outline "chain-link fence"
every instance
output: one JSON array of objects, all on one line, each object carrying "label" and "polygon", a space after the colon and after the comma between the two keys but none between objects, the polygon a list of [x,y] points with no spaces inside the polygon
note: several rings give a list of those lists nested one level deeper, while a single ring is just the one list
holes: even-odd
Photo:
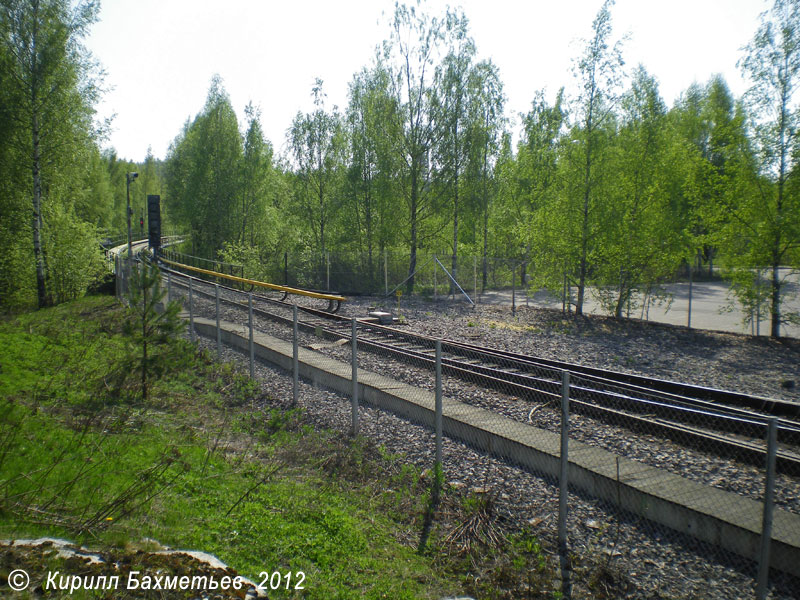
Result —
[{"label": "chain-link fence", "polygon": [[[204,335],[221,356],[224,344],[234,346],[254,377],[262,360],[279,366],[292,403],[303,408],[314,421],[350,435],[362,435],[423,473],[415,485],[430,499],[420,534],[420,548],[437,529],[438,542],[452,552],[467,552],[479,545],[499,547],[525,539],[542,557],[530,569],[555,573],[562,597],[649,597],[796,598],[800,576],[800,426],[792,416],[761,416],[677,392],[585,372],[567,372],[527,357],[382,329],[376,318],[330,321],[305,313],[302,298],[293,306],[281,305],[261,295],[228,289],[170,271],[164,277],[170,300],[182,301],[193,337]],[[469,510],[463,521],[437,524],[447,513],[439,504],[456,501]],[[528,592],[553,593],[553,580],[528,580]],[[117,260],[118,296],[126,290],[125,262]]]},{"label": "chain-link fence", "polygon": [[[377,249],[370,252],[337,252],[289,251],[259,258],[244,265],[186,255],[180,261],[197,266],[205,265],[212,270],[294,287],[352,295],[393,296],[410,292],[425,299],[454,299],[509,306],[513,313],[520,306],[555,309],[567,313],[576,310],[578,297],[577,276],[566,267],[556,277],[551,263],[560,261],[554,257],[509,258],[461,254],[454,259],[451,254],[419,250],[412,265],[410,253]],[[613,315],[620,317],[706,329],[760,335],[771,335],[771,307],[774,273],[769,267],[725,270],[710,263],[685,263],[674,272],[641,282],[623,268],[615,276],[589,274],[582,310],[586,314]],[[781,310],[780,335],[800,338],[800,272],[782,267],[776,275],[780,286]]]}]

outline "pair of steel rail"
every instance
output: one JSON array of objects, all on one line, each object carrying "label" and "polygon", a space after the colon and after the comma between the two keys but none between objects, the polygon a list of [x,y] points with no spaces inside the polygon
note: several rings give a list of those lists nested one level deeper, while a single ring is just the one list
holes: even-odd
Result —
[{"label": "pair of steel rail", "polygon": [[[575,412],[638,431],[665,436],[677,442],[762,466],[766,459],[766,439],[770,421],[777,418],[778,440],[782,445],[777,454],[777,469],[800,477],[800,404],[707,387],[618,372],[500,350],[452,340],[442,340],[442,372],[471,383],[529,400],[556,403],[561,399],[561,372],[567,371],[571,373],[570,402]],[[177,275],[183,270],[284,293],[281,300],[255,294],[254,299],[264,303],[290,308],[292,304],[285,301],[289,293],[304,297],[329,300],[328,311],[299,306],[306,318],[297,323],[300,329],[333,339],[349,338],[351,319],[334,313],[345,297],[251,280],[163,260]],[[424,368],[434,369],[434,338],[377,323],[369,319],[358,319],[363,334],[359,339],[359,347]],[[293,319],[259,308],[253,308],[257,316],[290,326]],[[223,302],[246,310],[247,305],[224,297]],[[203,291],[197,285],[194,292],[214,299],[214,294]],[[239,293],[235,288],[219,285],[223,289]]]}]

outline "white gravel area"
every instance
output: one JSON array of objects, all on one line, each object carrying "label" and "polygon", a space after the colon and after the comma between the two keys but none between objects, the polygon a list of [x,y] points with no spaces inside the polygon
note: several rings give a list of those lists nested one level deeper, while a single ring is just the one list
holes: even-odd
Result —
[{"label": "white gravel area", "polygon": [[[800,342],[781,342],[598,317],[575,318],[548,311],[520,308],[514,317],[507,308],[480,305],[474,308],[458,303],[430,303],[404,298],[399,311],[411,331],[578,363],[796,401],[800,401]],[[752,598],[755,566],[726,551],[714,548],[629,515],[623,515],[593,499],[570,493],[570,547],[581,562],[606,563],[619,576],[614,587],[620,598]],[[506,529],[533,528],[549,550],[554,550],[559,491],[555,482],[476,451],[456,441],[444,439],[444,471],[452,490],[489,490],[497,496],[498,517]],[[575,415],[571,428],[575,438],[755,498],[760,498],[763,475],[756,468],[705,455],[655,437],[639,436]],[[360,412],[361,433],[385,448],[426,469],[433,463],[433,432],[380,410],[362,405]],[[350,400],[346,396],[301,382],[300,403],[310,424],[346,432],[350,426]],[[532,404],[446,378],[445,394],[526,421]],[[416,368],[362,353],[359,366],[386,374],[430,390],[433,376]],[[291,401],[291,376],[268,365],[257,364],[256,374],[267,394],[283,407]],[[396,303],[373,298],[349,300],[340,311],[343,315],[364,317],[370,309],[383,308],[398,314]],[[779,476],[776,500],[782,508],[800,513],[798,480]],[[798,583],[782,576],[775,577],[772,598],[797,598]],[[535,425],[558,431],[558,412],[545,406],[534,413]],[[256,318],[257,329],[290,340],[291,329]],[[246,322],[247,313],[223,304],[220,317],[229,322]],[[194,297],[195,313],[213,319],[213,302]],[[591,595],[578,567],[576,579],[577,598]],[[342,360],[349,360],[349,347],[330,347],[323,351]],[[246,364],[246,356],[226,348],[222,358]],[[322,342],[311,335],[301,334],[301,345]],[[214,341],[199,338],[198,343],[215,350]],[[319,308],[320,301],[307,303]]]},{"label": "white gravel area", "polygon": [[409,300],[404,297],[398,311],[396,302],[377,298],[354,298],[345,303],[340,313],[349,316],[365,316],[371,307],[381,307],[406,318],[408,330],[427,335],[509,350],[535,356],[693,384],[737,391],[758,396],[800,402],[800,340],[786,339],[780,341],[737,334],[712,332],[636,320],[621,320],[595,315],[584,317],[563,314],[559,311],[521,307],[512,315],[509,307],[480,304],[473,308],[464,302]]},{"label": "white gravel area", "polygon": [[[761,501],[764,493],[765,474],[763,468],[682,445],[657,435],[644,435],[579,414],[572,414],[570,420],[571,438],[697,481]],[[499,348],[525,352],[521,347],[532,334],[524,328],[520,331],[510,313],[504,314],[495,307],[480,307],[465,310],[463,306],[449,307],[450,313],[431,313],[429,303],[416,302],[416,306],[406,306],[406,301],[400,311],[407,319],[406,330],[433,336],[446,334],[448,339],[469,341]],[[466,403],[495,411],[507,417],[555,432],[560,433],[560,408],[522,399],[479,387],[452,377],[443,377],[443,391],[445,395]],[[405,364],[371,352],[360,352],[359,357],[360,368],[383,374],[428,391],[434,390],[434,380],[432,372]],[[800,515],[800,472],[794,476],[779,474],[776,480],[775,501],[778,507]],[[313,344],[321,352],[343,362],[350,362],[350,345],[321,347],[326,342],[310,334],[300,333],[300,344],[307,347]],[[286,340],[291,340],[291,328],[257,317],[253,320],[258,330]],[[489,322],[487,340],[474,338],[477,326],[474,315],[484,309],[496,318]],[[377,304],[374,299],[358,299],[346,305],[351,316],[364,316]],[[221,318],[230,322],[247,323],[247,312],[222,303]],[[204,316],[214,318],[214,303],[195,298],[195,309]],[[291,316],[290,310],[268,305],[264,309]],[[669,328],[656,326],[655,336]],[[698,337],[702,341],[709,333],[701,333]],[[722,333],[722,337],[743,338]],[[448,329],[442,333],[442,320]],[[717,363],[709,368],[722,369]],[[751,340],[760,345],[764,340]]]}]

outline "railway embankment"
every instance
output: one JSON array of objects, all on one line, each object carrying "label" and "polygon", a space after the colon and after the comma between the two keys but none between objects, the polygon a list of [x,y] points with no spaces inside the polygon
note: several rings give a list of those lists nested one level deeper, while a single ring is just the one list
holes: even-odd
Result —
[{"label": "railway embankment", "polygon": [[[661,469],[577,442],[571,442],[569,476],[571,484],[585,493],[615,505],[620,509],[666,526],[675,531],[724,548],[747,558],[756,556],[760,541],[762,506],[760,502],[693,481]],[[472,446],[549,476],[557,477],[559,472],[559,439],[556,434],[505,417],[495,412],[449,399],[443,399],[444,433]],[[358,377],[359,395],[364,401],[419,423],[433,426],[434,395],[376,373],[360,372]],[[800,515],[777,509],[773,536],[772,563],[774,567],[800,577]],[[347,393],[351,390],[351,366],[304,348],[299,348],[300,375],[324,387]],[[260,332],[254,332],[254,352],[257,357],[287,370],[292,370],[293,351],[292,344]],[[243,325],[221,322],[223,343],[249,351],[249,330]],[[216,321],[198,317],[193,320],[199,334],[216,338]]]},{"label": "railway embankment", "polygon": [[[610,576],[618,593],[624,588],[656,597],[701,593],[710,598],[733,598],[752,585],[753,558],[740,557],[737,562],[733,548],[706,542],[619,507],[625,457],[676,476],[690,475],[694,483],[719,489],[707,495],[715,505],[742,496],[758,505],[764,488],[763,471],[706,453],[688,456],[686,450],[654,435],[639,435],[585,419],[576,419],[578,436],[573,437],[594,447],[587,455],[597,456],[597,437],[614,457],[614,466],[606,470],[613,475],[617,502],[579,490],[570,494],[569,539],[582,561],[598,552],[608,557],[606,566],[615,565]],[[502,310],[493,315],[482,307],[475,309],[439,303],[420,303],[415,299],[401,307],[402,323],[411,330],[436,337],[459,338],[506,348],[523,348],[522,343],[558,337],[565,348],[581,350],[584,338],[601,345],[604,337],[640,326],[639,341],[651,341],[644,354],[665,352],[664,337],[646,324],[560,317],[548,311],[532,311],[533,315],[549,320],[541,330]],[[492,526],[500,526],[503,531],[533,531],[546,547],[554,529],[552,519],[559,500],[553,497],[553,477],[535,466],[521,469],[513,458],[495,458],[492,449],[446,437],[444,470],[449,489],[469,489],[480,495],[496,515],[485,519]],[[419,416],[396,417],[391,411],[362,405],[358,411],[364,434],[391,452],[399,452],[411,465],[430,466],[433,446],[429,427],[419,425]],[[348,432],[352,408],[347,393],[310,380],[300,383],[300,405],[314,423]],[[525,422],[551,411],[546,407],[523,406],[527,419],[519,419],[521,399],[448,381],[449,388],[457,387],[457,401]],[[248,299],[235,290],[221,291],[222,301],[215,310],[214,289],[201,291],[201,282],[195,282],[194,315],[213,319],[217,311],[223,319],[237,324],[246,337]],[[350,359],[346,340],[334,341],[342,333],[326,332],[325,318],[303,323],[299,335],[302,344],[343,363]],[[291,339],[291,306],[277,305],[280,318],[264,308],[276,306],[275,300],[253,295],[255,330],[286,341]],[[368,352],[359,354],[359,362],[413,386],[430,389],[430,374],[420,374],[414,366],[381,359]],[[796,515],[797,482],[790,477],[776,486],[776,506]],[[257,361],[252,371],[258,379],[271,381],[275,389],[288,387],[291,399],[291,376]],[[345,315],[363,317],[367,310],[381,305],[374,298],[348,302]],[[775,598],[792,597],[797,581],[774,574]],[[793,346],[780,344],[767,348],[756,364],[773,355],[792,354]],[[172,279],[172,294],[187,303],[187,285]],[[226,358],[247,363],[247,354],[223,349]],[[780,521],[779,526],[791,539],[796,523]],[[696,347],[693,355],[702,371],[708,362],[700,359],[702,350]],[[688,339],[678,345],[701,345],[689,333]],[[747,339],[734,336],[744,350],[748,348]],[[581,360],[567,355],[568,360],[592,365],[592,360]],[[346,388],[350,387],[349,366],[345,368]],[[578,569],[591,582],[597,583],[592,574]],[[543,428],[554,434],[551,418]],[[674,335],[677,328],[664,328],[665,334]],[[213,350],[214,341],[198,341]],[[679,374],[659,378],[682,379]],[[735,509],[724,506],[726,515]]]},{"label": "railway embankment", "polygon": [[[147,400],[142,400],[139,374],[130,360],[136,346],[122,324],[132,316],[109,297],[91,297],[52,308],[0,318],[0,572],[0,594],[3,598],[72,597],[68,587],[77,585],[75,597],[178,598],[206,596],[242,600],[247,589],[224,593],[219,579],[240,574],[263,587],[268,597],[347,598],[413,597],[434,600],[463,591],[458,578],[398,540],[412,532],[423,509],[420,474],[404,470],[357,443],[320,430],[311,435],[297,413],[271,404],[274,391],[253,381],[227,364],[215,362],[182,340],[173,340],[159,350],[160,376],[152,375]],[[185,577],[215,578],[216,589],[144,589],[145,583]],[[162,552],[168,548],[197,549],[213,554],[231,568],[210,569],[191,560],[174,559]],[[57,544],[11,544],[10,540],[36,539],[45,536],[67,539],[92,551],[64,557]],[[375,502],[386,484],[404,491],[384,502]],[[408,510],[408,521],[394,520],[398,503]],[[138,589],[125,588],[133,571]],[[16,594],[8,584],[30,586]]]}]

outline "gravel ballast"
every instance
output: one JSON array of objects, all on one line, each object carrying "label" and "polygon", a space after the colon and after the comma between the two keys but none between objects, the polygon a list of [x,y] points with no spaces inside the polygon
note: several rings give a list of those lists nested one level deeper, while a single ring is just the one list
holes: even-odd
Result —
[{"label": "gravel ballast", "polygon": [[[782,342],[610,319],[565,317],[552,311],[519,308],[513,317],[508,307],[423,302],[404,299],[399,311],[409,331],[561,360],[800,402],[797,386],[787,382],[800,382],[800,343]],[[700,596],[710,598],[752,597],[754,566],[726,553],[614,511],[589,498],[570,495],[570,545],[575,554],[606,565],[621,576],[614,587],[625,596],[651,598]],[[559,491],[554,482],[482,454],[462,444],[445,439],[444,470],[452,489],[495,493],[498,513],[506,529],[531,528],[554,548]],[[575,437],[636,459],[686,474],[688,462],[693,478],[759,499],[764,476],[755,467],[744,473],[740,465],[721,459],[707,460],[657,438],[636,437],[579,417],[573,427]],[[433,460],[433,434],[426,429],[374,408],[360,407],[361,433],[420,467],[430,467]],[[301,383],[300,398],[308,420],[318,427],[347,431],[350,426],[350,398]],[[528,420],[531,408],[507,397],[458,382],[448,381],[444,393],[460,400],[491,408],[518,420]],[[432,377],[420,370],[362,353],[360,366],[431,390]],[[259,363],[255,375],[279,404],[291,400],[291,377],[286,373]],[[777,502],[784,509],[800,512],[798,480],[784,477],[778,481]],[[383,303],[378,299],[354,299],[342,306],[342,315],[363,317],[373,308],[383,308],[398,312],[393,303]],[[290,329],[256,318],[257,329],[290,340]],[[536,425],[557,431],[556,412],[545,409],[536,412]],[[246,323],[247,312],[223,305],[221,318],[231,322]],[[213,319],[213,302],[194,297],[197,314]],[[350,346],[330,346],[321,350],[340,360],[348,360]],[[320,338],[301,333],[301,345],[320,344]],[[774,590],[776,599],[794,597],[789,587]],[[246,362],[240,353],[225,349],[225,359]],[[212,340],[199,340],[199,344],[214,348]]]}]

